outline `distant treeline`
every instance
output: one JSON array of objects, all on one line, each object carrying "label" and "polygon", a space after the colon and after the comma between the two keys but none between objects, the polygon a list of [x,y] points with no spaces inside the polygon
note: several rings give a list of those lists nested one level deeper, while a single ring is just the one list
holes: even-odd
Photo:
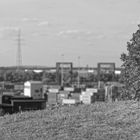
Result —
[{"label": "distant treeline", "polygon": [[[4,81],[13,82],[11,83],[16,83],[23,82],[31,80],[40,81],[42,81],[47,84],[50,83],[56,83],[57,81],[56,76],[56,72],[53,73],[44,71],[38,73],[33,71],[0,71],[0,82]],[[79,75],[80,81],[81,84],[93,82],[97,82],[98,80],[98,75],[93,73],[79,74],[77,73],[79,72],[73,72],[72,77],[72,82],[74,83],[78,82],[77,81]],[[111,74],[107,73],[109,74],[101,74],[100,77],[100,81],[105,81],[103,82],[112,81],[119,81],[120,76],[119,75],[115,75],[115,76]],[[64,82],[67,83],[69,83],[69,75],[66,75],[64,78]]]}]

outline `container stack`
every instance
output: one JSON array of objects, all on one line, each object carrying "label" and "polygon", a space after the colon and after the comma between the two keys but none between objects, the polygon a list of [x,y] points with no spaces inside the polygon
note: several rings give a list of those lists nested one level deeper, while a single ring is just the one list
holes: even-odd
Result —
[{"label": "container stack", "polygon": [[52,88],[52,87],[48,89],[48,94],[47,92],[48,98],[48,104],[57,104],[58,102],[58,97],[59,89],[57,88]]},{"label": "container stack", "polygon": [[43,99],[44,97],[42,90],[43,86],[43,83],[40,81],[28,81],[24,83],[24,96],[32,97],[34,99]]},{"label": "container stack", "polygon": [[98,92],[99,93],[95,94],[96,101],[105,101],[105,89],[103,88],[99,89],[98,88]]},{"label": "container stack", "polygon": [[86,91],[87,92],[97,93],[98,91],[98,89],[96,88],[87,88]]},{"label": "container stack", "polygon": [[65,91],[73,92],[74,90],[74,88],[72,87],[65,87],[64,90]]},{"label": "container stack", "polygon": [[90,104],[94,102],[94,97],[92,92],[82,92],[81,96],[80,97],[80,101],[85,104]]},{"label": "container stack", "polygon": [[59,91],[59,89],[53,88],[49,88],[48,91],[52,93],[58,93]]},{"label": "container stack", "polygon": [[77,101],[75,102],[80,102],[80,93],[71,93],[71,95],[70,99],[73,99]]},{"label": "container stack", "polygon": [[47,96],[48,94],[48,104],[56,104],[58,100],[58,96],[57,98],[58,93],[56,92],[48,92]]},{"label": "container stack", "polygon": [[98,93],[98,89],[96,88],[87,88],[85,92],[82,92],[80,97],[80,101],[85,104],[90,104],[94,102],[95,102],[96,99],[94,98],[97,96],[94,96]]},{"label": "container stack", "polygon": [[70,94],[70,92],[68,91],[59,91],[58,98],[58,102],[62,104],[63,99],[68,99]]},{"label": "container stack", "polygon": [[43,85],[43,93],[47,93],[48,91],[48,85]]},{"label": "container stack", "polygon": [[75,105],[76,104],[76,100],[74,99],[63,99],[62,102],[63,105]]},{"label": "container stack", "polygon": [[14,86],[14,90],[18,90],[23,91],[24,89],[24,84],[15,84]]}]

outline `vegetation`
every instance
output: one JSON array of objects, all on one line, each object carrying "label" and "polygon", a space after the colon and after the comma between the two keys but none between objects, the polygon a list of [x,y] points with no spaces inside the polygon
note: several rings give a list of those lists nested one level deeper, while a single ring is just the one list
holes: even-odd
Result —
[{"label": "vegetation", "polygon": [[[56,76],[56,72],[52,73],[53,72],[43,72],[37,73],[33,71],[8,71],[8,70],[4,72],[0,72],[0,82],[5,82],[20,83],[24,83],[25,81],[32,80],[39,81],[43,81],[43,83],[48,84],[55,84],[57,81]],[[98,81],[98,77],[97,74],[91,73],[87,73],[81,74],[80,72],[79,76],[81,85],[82,84],[85,84],[94,83]],[[115,78],[112,74],[102,74],[101,77],[101,81],[105,81],[103,82],[110,81],[118,81],[119,78],[116,74]],[[70,75],[71,77],[71,74],[64,74],[64,81],[67,86],[69,84],[71,80]],[[77,83],[78,76],[78,72],[73,72],[72,74],[72,83]],[[60,78],[58,79],[61,79],[61,74],[60,76],[59,74]]]},{"label": "vegetation", "polygon": [[7,82],[18,83],[22,82],[22,83],[29,80],[36,80],[34,81],[42,80],[43,72],[39,73],[38,73],[31,71],[26,71],[28,72],[22,71],[6,71],[2,73],[0,73],[0,81],[2,82],[3,81]]},{"label": "vegetation", "polygon": [[104,74],[106,73],[103,74],[100,74],[100,81],[108,82],[109,81],[116,81],[116,79],[114,78],[118,78],[113,76],[115,75],[111,73]]},{"label": "vegetation", "polygon": [[122,71],[121,80],[124,84],[125,86],[123,90],[123,93],[124,97],[130,98],[129,99],[134,97],[135,98],[139,99],[140,97],[140,26],[139,24],[139,29],[133,35],[131,40],[127,44],[127,51],[129,52],[121,54],[121,59],[123,63],[122,66]]},{"label": "vegetation", "polygon": [[136,102],[128,101],[126,102],[117,102],[112,104],[108,103],[97,103],[90,105],[81,105],[77,107],[75,106],[66,106],[57,108],[48,107],[46,110],[33,112],[27,112],[16,114],[10,115],[6,115],[0,118],[0,139],[3,140],[27,140],[25,139],[32,140],[47,140],[45,139],[53,140],[57,139],[66,140],[70,140],[74,139],[79,140],[92,140],[90,139],[99,140],[116,140],[120,139],[127,140],[140,139],[140,132],[139,134],[140,126],[140,111],[138,107]]}]

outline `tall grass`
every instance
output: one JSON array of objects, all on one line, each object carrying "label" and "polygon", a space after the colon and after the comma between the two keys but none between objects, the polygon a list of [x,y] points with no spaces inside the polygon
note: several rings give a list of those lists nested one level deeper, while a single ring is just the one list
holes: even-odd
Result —
[{"label": "tall grass", "polygon": [[40,111],[25,112],[11,115],[6,115],[0,118],[0,140],[56,140],[54,139],[61,140],[84,140],[88,139],[99,140],[121,140],[119,139],[127,140],[140,139],[140,110],[138,107],[136,102],[129,101],[127,102],[105,103],[97,103],[90,105],[68,106],[59,107],[55,108],[48,107],[46,110]]}]

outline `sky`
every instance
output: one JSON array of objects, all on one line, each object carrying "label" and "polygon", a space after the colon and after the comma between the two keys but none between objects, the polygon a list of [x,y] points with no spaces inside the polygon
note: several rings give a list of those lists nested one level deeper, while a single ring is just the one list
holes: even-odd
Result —
[{"label": "sky", "polygon": [[64,61],[67,62],[72,62],[76,66],[80,65],[83,66],[87,66],[96,67],[98,62],[115,62],[117,67],[121,66],[122,62],[120,61],[120,57],[121,53],[126,52],[126,45],[128,41],[132,38],[132,34],[138,29],[138,25],[140,22],[140,15],[139,17],[140,9],[140,0],[11,0],[0,0],[0,66],[12,66],[17,64],[17,46],[18,30],[21,29],[21,38],[22,60],[22,65],[32,65],[55,66],[56,62]]}]

